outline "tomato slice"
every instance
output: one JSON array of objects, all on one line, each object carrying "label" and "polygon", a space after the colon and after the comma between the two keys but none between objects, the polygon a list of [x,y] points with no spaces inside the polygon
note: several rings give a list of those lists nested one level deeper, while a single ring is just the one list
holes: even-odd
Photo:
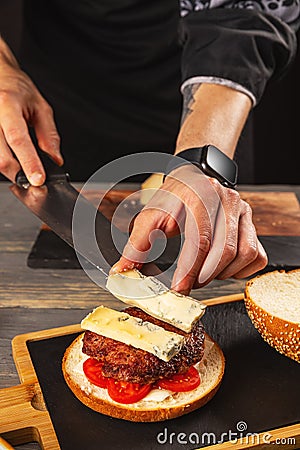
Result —
[{"label": "tomato slice", "polygon": [[108,378],[103,376],[102,371],[102,367],[103,365],[104,364],[93,358],[88,358],[90,359],[85,360],[83,364],[83,370],[86,376],[90,382],[102,388],[106,388],[107,386]]},{"label": "tomato slice", "polygon": [[[112,378],[104,377],[102,373],[102,369],[103,363],[93,358],[88,358],[83,364],[83,370],[86,376],[91,383],[102,388],[107,388],[109,396],[116,402],[126,404],[134,403],[144,398],[149,393],[153,386],[151,383],[143,385],[138,383],[132,383],[125,381],[116,380]],[[155,384],[158,387],[176,392],[185,392],[193,390],[201,384],[199,373],[194,367],[190,367],[188,371],[183,374],[176,374],[171,377],[158,380]]]},{"label": "tomato slice", "polygon": [[129,382],[116,380],[111,378],[109,379],[107,384],[108,392],[109,396],[115,401],[120,403],[127,404],[134,403],[144,398],[150,391],[152,387],[152,384],[147,384],[143,385],[138,383],[131,383]]},{"label": "tomato slice", "polygon": [[190,391],[194,389],[199,386],[201,381],[200,378],[199,373],[196,368],[190,367],[188,371],[183,374],[176,374],[169,378],[164,378],[157,381],[156,384],[161,388],[169,390],[176,392],[185,392]]}]

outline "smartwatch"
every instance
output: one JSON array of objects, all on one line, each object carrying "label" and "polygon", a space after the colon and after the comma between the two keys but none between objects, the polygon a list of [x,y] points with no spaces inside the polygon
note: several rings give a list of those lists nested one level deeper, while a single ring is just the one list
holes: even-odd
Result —
[{"label": "smartwatch", "polygon": [[234,189],[237,183],[238,168],[236,163],[215,146],[211,145],[207,145],[200,147],[187,149],[175,155],[167,166],[165,172],[165,176],[169,175],[171,171],[188,163],[191,163],[200,168],[203,173],[218,180],[223,186]]}]

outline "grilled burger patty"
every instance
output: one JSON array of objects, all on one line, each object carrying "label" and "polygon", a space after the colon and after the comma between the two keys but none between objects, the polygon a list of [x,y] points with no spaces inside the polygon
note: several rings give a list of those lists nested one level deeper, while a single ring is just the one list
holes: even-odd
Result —
[{"label": "grilled burger patty", "polygon": [[204,352],[204,329],[201,323],[197,322],[190,333],[186,333],[173,326],[151,316],[139,309],[131,306],[123,311],[130,315],[152,323],[172,332],[185,336],[185,341],[179,353],[172,357],[169,362],[163,361],[151,353],[133,347],[115,340],[102,336],[90,331],[85,331],[84,335],[82,352],[102,362],[103,362],[102,372],[105,377],[110,377],[120,380],[136,383],[144,384],[154,382],[160,378],[169,377],[176,373],[183,373],[187,371],[189,367],[195,364],[201,360]]}]

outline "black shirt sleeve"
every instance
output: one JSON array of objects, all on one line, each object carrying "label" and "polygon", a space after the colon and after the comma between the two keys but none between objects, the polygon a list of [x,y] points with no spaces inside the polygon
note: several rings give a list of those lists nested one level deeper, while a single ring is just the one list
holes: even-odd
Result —
[{"label": "black shirt sleeve", "polygon": [[296,51],[296,37],[293,28],[279,17],[261,11],[239,7],[224,7],[210,8],[208,3],[204,9],[182,9],[183,16],[181,20],[180,31],[181,42],[183,46],[182,61],[182,72],[183,82],[195,77],[215,77],[231,81],[243,87],[255,97],[256,103],[260,100],[268,80],[281,78],[293,59]]}]

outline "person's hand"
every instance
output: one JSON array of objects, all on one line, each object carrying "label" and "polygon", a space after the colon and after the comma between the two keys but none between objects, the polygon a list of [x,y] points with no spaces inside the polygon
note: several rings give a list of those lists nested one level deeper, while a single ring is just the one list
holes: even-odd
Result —
[{"label": "person's hand", "polygon": [[31,184],[35,186],[42,185],[45,180],[45,173],[42,165],[29,134],[28,125],[33,127],[40,148],[48,154],[58,165],[62,165],[63,161],[60,151],[60,139],[54,121],[52,109],[26,74],[21,70],[7,46],[1,41],[0,61],[0,172],[13,182],[17,173],[22,168]]},{"label": "person's hand", "polygon": [[208,283],[214,278],[223,279],[231,277],[238,278],[246,278],[267,265],[267,256],[257,237],[255,228],[252,221],[252,212],[250,206],[241,199],[237,191],[224,187],[216,180],[203,175],[196,167],[189,165],[172,171],[172,176],[168,176],[162,186],[143,210],[137,216],[128,242],[124,249],[123,254],[112,270],[116,272],[135,267],[140,268],[145,261],[150,249],[157,230],[163,231],[167,238],[184,231],[185,238],[178,261],[172,284],[173,289],[187,295],[192,288],[198,288]]}]

